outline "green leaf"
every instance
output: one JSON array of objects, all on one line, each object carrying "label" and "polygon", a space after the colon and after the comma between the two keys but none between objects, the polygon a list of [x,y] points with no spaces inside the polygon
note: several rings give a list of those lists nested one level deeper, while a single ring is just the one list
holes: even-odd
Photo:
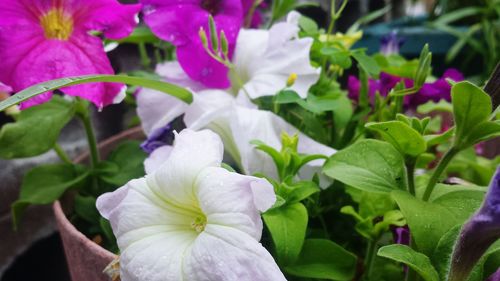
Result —
[{"label": "green leaf", "polygon": [[111,170],[107,173],[104,173],[99,177],[104,181],[115,186],[123,186],[129,181],[135,178],[139,178],[145,175],[144,167],[143,163],[147,156],[147,155],[140,147],[140,141],[130,141],[122,142],[109,156],[107,161],[116,164],[117,168],[116,170]]},{"label": "green leaf", "polygon": [[355,276],[357,257],[332,241],[323,239],[307,239],[304,243],[303,248],[297,261],[292,265],[285,267],[285,271],[290,274],[299,277],[320,279],[337,280],[352,280]]},{"label": "green leaf", "polygon": [[307,198],[313,194],[320,192],[320,190],[319,186],[315,183],[311,181],[301,181],[293,184],[293,189],[288,195],[285,200],[290,204],[294,203],[299,202]]},{"label": "green leaf", "polygon": [[281,207],[270,210],[263,214],[263,218],[266,225],[270,232],[276,251],[278,261],[280,264],[287,265],[294,263],[298,258],[304,242],[308,219],[308,214],[306,209],[303,204],[299,203],[282,205]]},{"label": "green leaf", "polygon": [[24,211],[29,204],[49,204],[59,199],[67,189],[74,187],[86,178],[90,174],[87,172],[82,172],[80,167],[67,164],[51,164],[38,166],[27,172],[23,179],[19,199],[11,205],[14,225],[16,228]]},{"label": "green leaf", "polygon": [[291,90],[283,90],[279,92],[278,93],[275,97],[274,102],[279,104],[296,103],[300,100],[302,100],[301,98],[295,91]]},{"label": "green leaf", "polygon": [[372,123],[368,123],[364,126],[371,130],[377,131],[383,138],[385,140],[390,143],[403,154],[414,156],[414,157],[419,155],[426,151],[427,148],[426,143],[421,134],[411,127],[404,123],[399,121],[386,121],[388,122]]},{"label": "green leaf", "polygon": [[91,196],[83,196],[79,194],[78,193],[75,197],[74,206],[74,210],[77,215],[88,222],[93,224],[99,221],[99,220],[101,216],[98,211],[96,207],[96,198]]},{"label": "green leaf", "polygon": [[[492,104],[491,99],[488,94],[478,87],[469,82],[465,81],[457,83],[452,87],[451,91],[454,117],[456,130],[455,131],[456,138],[455,142],[460,147],[468,145],[466,140],[469,133],[473,131],[478,125],[488,120],[492,110]],[[478,135],[475,136],[477,139]]]},{"label": "green leaf", "polygon": [[421,114],[428,114],[432,112],[438,111],[439,112],[450,112],[450,114],[453,110],[453,108],[451,104],[445,100],[441,99],[439,102],[429,101],[426,103],[418,106],[417,108],[417,112]]},{"label": "green leaf", "polygon": [[327,55],[329,60],[333,65],[337,65],[344,69],[348,69],[352,66],[351,53],[349,50],[340,49],[335,47],[326,47],[320,50],[323,55]]},{"label": "green leaf", "polygon": [[257,147],[255,147],[255,148],[264,152],[270,156],[273,160],[277,168],[278,172],[282,170],[284,170],[283,169],[285,165],[285,160],[281,153],[272,147],[259,140],[253,140],[249,142]]},{"label": "green leaf", "polygon": [[440,277],[440,280],[446,280],[446,276],[449,272],[450,262],[451,256],[461,229],[461,225],[456,225],[443,235],[439,241],[431,257],[432,264],[434,265]]},{"label": "green leaf", "polygon": [[191,103],[193,99],[191,92],[181,87],[163,81],[140,77],[135,77],[123,75],[85,75],[87,76],[68,77],[49,81],[37,84],[21,91],[5,100],[0,103],[0,111],[2,111],[9,107],[20,103],[28,99],[43,93],[70,86],[87,83],[100,82],[108,82],[123,83],[131,85],[144,87],[159,91],[173,96],[187,103]]},{"label": "green leaf", "polygon": [[51,101],[38,106],[32,107],[22,111],[17,119],[15,123],[8,123],[3,126],[0,131],[0,157],[7,159],[29,157],[39,155],[48,151],[53,148],[59,136],[61,130],[72,118],[75,112],[75,107],[73,103],[65,100],[59,96],[54,96]]},{"label": "green leaf", "polygon": [[373,76],[378,76],[380,72],[380,68],[377,63],[375,59],[365,54],[364,52],[360,51],[353,51],[351,54],[354,58],[365,71],[371,75],[369,76],[375,77]]},{"label": "green leaf", "polygon": [[484,196],[484,191],[480,189],[475,189],[471,188],[465,189],[459,186],[454,186],[438,185],[434,190],[444,189],[441,194],[434,194],[431,198],[431,202],[425,202],[413,196],[406,192],[398,191],[393,191],[391,195],[398,205],[408,224],[417,247],[419,251],[427,255],[431,255],[442,236],[457,224],[463,224],[474,212],[481,204]]},{"label": "green leaf", "polygon": [[350,186],[370,192],[389,192],[395,189],[407,190],[407,178],[404,164],[404,160],[400,153],[390,144],[385,142],[367,139],[358,142],[332,155],[323,168],[323,172],[330,177],[338,180]]},{"label": "green leaf", "polygon": [[126,43],[140,44],[141,43],[149,43],[151,44],[160,42],[161,40],[157,37],[155,35],[148,27],[144,26],[137,26],[130,35],[122,39],[115,41],[121,44]]},{"label": "green leaf", "polygon": [[303,16],[302,15],[299,19],[299,24],[300,28],[310,36],[313,36],[318,34],[318,27],[317,23],[313,20],[307,17]]},{"label": "green leaf", "polygon": [[289,11],[293,10],[295,6],[297,1],[295,0],[276,0],[272,2],[272,6],[271,21],[275,21],[286,15]]},{"label": "green leaf", "polygon": [[476,125],[468,135],[465,142],[466,146],[470,146],[474,144],[494,138],[500,136],[500,123],[497,121],[486,121]]},{"label": "green leaf", "polygon": [[392,260],[403,263],[407,265],[414,270],[426,281],[440,281],[439,276],[436,270],[432,265],[430,259],[425,255],[421,253],[417,252],[408,246],[399,244],[395,244],[386,246],[380,248],[377,254],[380,256],[385,257]]},{"label": "green leaf", "polygon": [[445,143],[452,137],[453,137],[454,132],[454,128],[451,128],[447,130],[447,131],[440,134],[436,134],[426,135],[424,136],[424,140],[425,140],[428,147],[430,147],[441,144]]}]

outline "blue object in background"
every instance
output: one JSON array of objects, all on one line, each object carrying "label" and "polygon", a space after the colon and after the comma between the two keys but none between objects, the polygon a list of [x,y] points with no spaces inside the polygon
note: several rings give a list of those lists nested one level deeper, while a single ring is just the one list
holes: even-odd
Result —
[{"label": "blue object in background", "polygon": [[[422,16],[418,17],[406,17],[386,23],[381,23],[363,28],[363,38],[355,44],[353,48],[367,48],[367,53],[371,54],[379,52],[382,38],[396,30],[398,37],[403,37],[405,41],[399,51],[401,55],[409,59],[418,57],[423,46],[428,42],[430,50],[433,54],[433,67],[437,73],[441,73],[446,69],[445,60],[446,55],[449,50],[457,40],[455,36],[440,30],[426,26],[427,16]],[[460,30],[466,31],[467,27],[456,27]]]}]

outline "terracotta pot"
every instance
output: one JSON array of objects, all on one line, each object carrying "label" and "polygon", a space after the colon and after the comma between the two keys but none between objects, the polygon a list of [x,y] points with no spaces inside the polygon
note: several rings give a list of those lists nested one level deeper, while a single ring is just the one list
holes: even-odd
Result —
[{"label": "terracotta pot", "polygon": [[[110,279],[103,271],[105,267],[115,259],[116,255],[102,247],[86,237],[85,235],[75,228],[67,218],[65,213],[70,213],[72,206],[72,196],[68,197],[54,203],[53,208],[57,224],[63,244],[67,262],[72,281],[109,281]],[[122,141],[128,139],[144,139],[144,136],[140,128],[135,128],[123,132],[106,140],[99,144],[99,149],[103,158]],[[88,152],[76,158],[74,162],[81,163],[85,163],[88,159]]]}]

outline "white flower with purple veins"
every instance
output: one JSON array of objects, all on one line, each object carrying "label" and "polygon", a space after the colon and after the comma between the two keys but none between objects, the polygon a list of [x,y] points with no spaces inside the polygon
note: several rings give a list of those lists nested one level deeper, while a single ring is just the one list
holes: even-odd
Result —
[{"label": "white flower with purple veins", "polygon": [[239,96],[246,94],[252,99],[264,96],[274,95],[286,87],[287,79],[292,75],[297,77],[294,83],[290,88],[298,93],[299,97],[306,98],[309,88],[319,80],[320,70],[311,66],[309,54],[313,42],[313,38],[298,38],[299,27],[298,22],[301,15],[296,12],[290,12],[287,17],[287,21],[275,24],[270,30],[242,29],[238,36],[234,55],[232,61],[234,65],[234,70],[230,72],[232,89]]},{"label": "white flower with purple veins", "polygon": [[196,132],[186,129],[176,136],[174,145],[167,160],[152,173],[143,178],[134,180],[114,192],[105,194],[98,198],[97,207],[101,214],[110,221],[121,252],[120,261],[120,273],[122,281],[231,281],[238,280],[249,281],[286,280],[272,257],[259,242],[263,226],[260,213],[271,207],[276,199],[272,186],[266,180],[230,172],[220,167],[222,161],[223,147],[220,137],[208,130]]}]

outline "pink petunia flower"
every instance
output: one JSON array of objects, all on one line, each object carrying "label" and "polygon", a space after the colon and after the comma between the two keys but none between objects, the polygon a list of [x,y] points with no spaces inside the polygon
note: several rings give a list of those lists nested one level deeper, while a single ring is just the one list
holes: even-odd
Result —
[{"label": "pink petunia flower", "polygon": [[[0,59],[2,66],[0,70],[0,80],[12,86],[14,91],[18,91],[37,83],[64,77],[93,74],[113,74],[114,72],[104,51],[103,44],[100,38],[89,33],[93,31],[98,31],[108,38],[119,39],[128,35],[137,23],[136,16],[140,9],[141,5],[122,5],[116,0],[0,0]],[[74,86],[63,89],[65,94],[82,97],[92,102],[100,108],[110,104],[119,96],[123,86],[115,83],[93,83],[89,84]],[[23,103],[20,108],[24,108],[45,102],[51,98],[52,93],[45,93]]]},{"label": "pink petunia flower", "polygon": [[228,40],[229,56],[232,57],[238,33],[244,22],[244,8],[249,9],[251,3],[247,0],[187,0],[183,1],[175,0],[139,0],[144,6],[143,12],[145,22],[158,37],[171,43],[177,47],[177,57],[181,66],[191,79],[198,81],[211,88],[227,88],[231,85],[228,76],[228,69],[222,64],[210,57],[206,52],[199,37],[199,31],[201,27],[208,31],[208,19],[211,14],[217,26],[217,32],[224,31]]}]

